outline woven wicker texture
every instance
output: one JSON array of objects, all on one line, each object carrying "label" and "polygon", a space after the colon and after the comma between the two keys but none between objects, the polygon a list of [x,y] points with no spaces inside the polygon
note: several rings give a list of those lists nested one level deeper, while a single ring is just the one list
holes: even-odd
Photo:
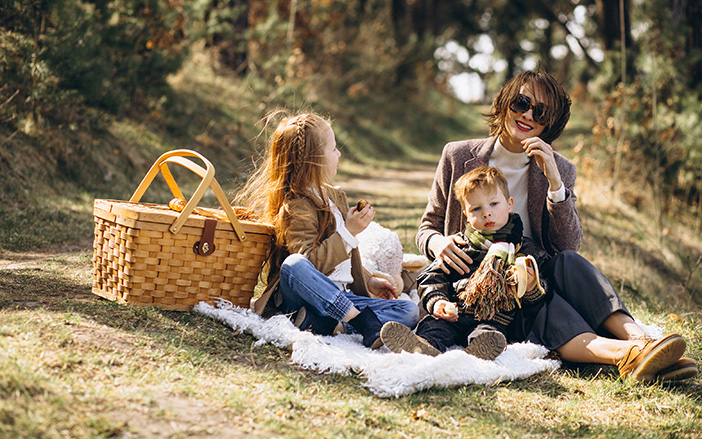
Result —
[{"label": "woven wicker texture", "polygon": [[201,239],[206,218],[193,213],[175,235],[168,230],[179,214],[162,205],[110,200],[95,200],[94,207],[95,228],[93,293],[105,298],[119,302],[154,306],[164,309],[186,311],[201,301],[212,302],[212,298],[219,297],[230,301],[237,306],[248,307],[271,244],[273,229],[270,225],[248,221],[240,221],[247,238],[240,242],[228,221],[217,220],[214,240],[215,252],[208,256],[197,255],[192,248]]}]

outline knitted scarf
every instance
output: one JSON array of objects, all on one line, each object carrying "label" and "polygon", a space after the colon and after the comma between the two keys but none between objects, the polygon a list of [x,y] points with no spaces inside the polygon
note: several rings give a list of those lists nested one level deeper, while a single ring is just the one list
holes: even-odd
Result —
[{"label": "knitted scarf", "polygon": [[497,231],[480,231],[475,229],[468,223],[466,226],[465,234],[471,245],[477,249],[488,250],[493,242],[510,242],[516,245],[522,243],[523,231],[523,224],[519,215],[515,213],[510,213],[507,224]]},{"label": "knitted scarf", "polygon": [[487,254],[479,266],[470,277],[464,290],[457,291],[465,309],[470,309],[479,320],[492,320],[498,311],[511,311],[517,302],[515,292],[515,286],[513,282],[508,282],[508,275],[507,270],[515,261],[516,246],[521,245],[522,239],[523,225],[518,214],[510,213],[508,223],[502,228],[494,232],[476,230],[469,223],[466,227],[465,235],[472,246],[479,250],[486,250]]}]

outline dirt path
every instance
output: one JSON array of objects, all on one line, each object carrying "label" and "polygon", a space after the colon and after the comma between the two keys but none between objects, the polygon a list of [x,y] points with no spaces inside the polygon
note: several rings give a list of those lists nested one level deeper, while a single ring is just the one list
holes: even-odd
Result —
[{"label": "dirt path", "polygon": [[355,194],[369,193],[384,198],[392,198],[398,195],[408,198],[417,199],[424,203],[432,183],[435,172],[435,165],[417,165],[401,169],[386,168],[375,171],[369,176],[347,176],[341,175],[336,178],[336,182],[348,193]]},{"label": "dirt path", "polygon": [[339,175],[335,181],[346,193],[350,204],[361,198],[367,199],[375,208],[376,214],[374,221],[396,232],[400,238],[405,253],[418,253],[415,243],[415,237],[421,216],[424,211],[435,172],[435,165],[415,165],[399,169],[395,168],[380,168],[372,172],[362,171],[363,175],[351,175],[347,174]]}]

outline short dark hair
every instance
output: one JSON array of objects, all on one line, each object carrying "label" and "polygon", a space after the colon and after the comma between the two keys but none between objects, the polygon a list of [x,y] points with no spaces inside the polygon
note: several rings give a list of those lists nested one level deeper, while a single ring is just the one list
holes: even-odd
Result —
[{"label": "short dark hair", "polygon": [[492,104],[490,111],[486,116],[491,136],[500,136],[504,131],[507,112],[512,101],[519,95],[521,87],[526,84],[543,94],[548,111],[546,115],[548,121],[542,133],[539,137],[547,143],[551,143],[561,135],[570,117],[571,98],[561,84],[551,75],[545,71],[538,70],[524,72],[512,78],[503,84]]}]

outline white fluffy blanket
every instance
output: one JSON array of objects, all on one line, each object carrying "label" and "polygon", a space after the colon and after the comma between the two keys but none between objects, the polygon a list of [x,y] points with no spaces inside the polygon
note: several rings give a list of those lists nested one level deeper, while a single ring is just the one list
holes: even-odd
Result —
[{"label": "white fluffy blanket", "polygon": [[398,397],[433,387],[446,387],[470,384],[488,385],[527,377],[540,372],[555,370],[561,365],[558,361],[544,358],[548,352],[545,347],[529,343],[512,344],[494,361],[485,361],[469,355],[459,349],[449,351],[436,357],[404,352],[400,354],[392,353],[385,347],[375,351],[365,348],[359,335],[318,336],[308,332],[301,332],[282,314],[265,320],[250,310],[237,307],[226,301],[220,300],[214,306],[201,302],[195,306],[194,311],[221,321],[237,331],[245,331],[259,340],[254,345],[269,343],[279,347],[292,347],[291,362],[303,368],[327,374],[359,374],[364,381],[362,385],[381,398]]}]

